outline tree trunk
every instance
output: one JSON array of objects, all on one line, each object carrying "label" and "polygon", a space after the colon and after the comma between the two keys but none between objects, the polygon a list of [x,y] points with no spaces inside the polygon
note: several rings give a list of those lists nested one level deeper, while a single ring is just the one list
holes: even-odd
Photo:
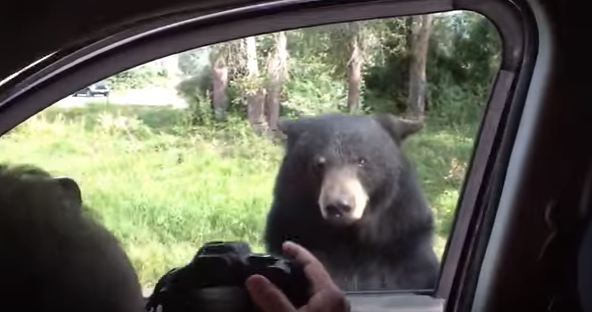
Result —
[{"label": "tree trunk", "polygon": [[257,59],[257,49],[255,37],[247,37],[245,40],[247,55],[247,83],[248,85],[246,89],[247,109],[248,120],[257,134],[262,134],[266,130],[264,106],[265,97],[265,93],[260,84],[260,77]]},{"label": "tree trunk", "polygon": [[358,30],[356,29],[351,38],[350,45],[351,53],[347,68],[348,91],[347,102],[347,106],[350,113],[354,113],[358,111],[360,107],[360,101],[362,78],[362,72],[363,60],[358,34]]},{"label": "tree trunk", "polygon": [[228,80],[228,68],[225,63],[223,59],[222,53],[218,53],[218,55],[214,59],[212,66],[212,103],[214,111],[214,115],[215,119],[219,121],[225,119],[228,106],[228,98],[227,94]]},{"label": "tree trunk", "polygon": [[287,64],[288,58],[287,43],[287,39],[284,32],[274,33],[275,47],[268,61],[267,67],[268,79],[266,86],[265,116],[270,130],[273,132],[277,131],[277,126],[280,113],[281,103],[280,105],[282,91],[284,83],[287,77]]},{"label": "tree trunk", "polygon": [[411,117],[420,119],[424,117],[427,93],[426,67],[429,42],[432,26],[432,15],[423,15],[421,16],[412,16],[411,21],[410,48],[409,81],[409,86],[407,104],[407,110],[406,114]]}]

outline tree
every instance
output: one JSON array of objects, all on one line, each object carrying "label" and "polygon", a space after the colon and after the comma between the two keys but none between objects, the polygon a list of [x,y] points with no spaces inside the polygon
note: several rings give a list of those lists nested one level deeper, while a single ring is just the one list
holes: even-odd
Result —
[{"label": "tree", "polygon": [[365,26],[366,22],[353,22],[349,23],[330,25],[319,29],[320,33],[328,32],[328,36],[329,46],[326,51],[324,61],[333,65],[335,77],[345,77],[347,88],[347,108],[349,112],[354,112],[358,111],[360,107],[361,91],[363,80],[362,70],[363,68],[368,35],[365,31]]},{"label": "tree", "polygon": [[267,63],[267,80],[266,87],[265,110],[266,121],[271,131],[276,131],[279,117],[281,104],[280,103],[283,86],[288,74],[288,61],[287,40],[285,32],[280,32],[273,35],[274,37],[274,46]]},{"label": "tree", "polygon": [[257,45],[255,37],[251,36],[244,39],[245,41],[247,61],[247,73],[245,91],[246,91],[247,113],[248,119],[255,132],[259,134],[263,133],[266,129],[266,125],[264,107],[265,93],[260,80],[260,74],[257,59]]},{"label": "tree", "polygon": [[214,116],[216,120],[224,120],[225,118],[229,103],[227,92],[228,86],[228,72],[227,61],[225,58],[225,46],[220,46],[217,50],[212,53],[212,63],[211,67],[212,73],[212,104],[214,111]]},{"label": "tree", "polygon": [[360,30],[361,26],[359,22],[354,22],[349,24],[350,32],[349,44],[348,46],[350,54],[349,60],[347,64],[347,82],[348,86],[347,103],[347,107],[349,112],[353,113],[358,111],[360,107],[360,103],[362,80],[362,70],[364,58],[361,45]]},{"label": "tree", "polygon": [[414,118],[423,118],[425,110],[427,92],[426,69],[429,42],[432,26],[432,15],[411,16],[410,51],[408,96],[407,103],[407,115]]}]

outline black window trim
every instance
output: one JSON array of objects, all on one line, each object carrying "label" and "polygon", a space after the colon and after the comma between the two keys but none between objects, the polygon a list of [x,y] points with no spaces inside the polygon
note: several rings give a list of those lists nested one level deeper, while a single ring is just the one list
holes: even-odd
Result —
[{"label": "black window trim", "polygon": [[[138,23],[133,27],[96,41],[87,38],[83,43],[94,42],[89,45],[74,46],[60,51],[19,74],[0,87],[0,134],[3,134],[55,102],[81,88],[119,72],[161,57],[202,46],[253,35],[303,27],[367,19],[383,18],[457,10],[475,11],[489,18],[497,27],[503,42],[503,54],[501,67],[493,87],[485,118],[475,140],[473,153],[457,209],[452,233],[448,240],[439,282],[436,290],[416,291],[416,295],[432,296],[458,304],[463,297],[452,289],[476,283],[466,275],[480,266],[484,252],[480,256],[474,253],[476,232],[481,231],[483,235],[478,236],[481,248],[487,244],[491,224],[487,225],[484,215],[492,219],[500,195],[511,150],[536,54],[536,29],[527,5],[519,1],[475,0],[337,1],[288,0],[258,4],[209,14],[187,11]],[[399,293],[406,297],[409,291],[399,292],[367,292],[366,295],[385,293]]]}]

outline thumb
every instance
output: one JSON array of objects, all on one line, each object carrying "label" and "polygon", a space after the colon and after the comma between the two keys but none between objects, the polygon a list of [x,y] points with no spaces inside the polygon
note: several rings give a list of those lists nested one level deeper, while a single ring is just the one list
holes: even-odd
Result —
[{"label": "thumb", "polygon": [[264,312],[295,312],[296,308],[291,303],[284,293],[263,276],[259,275],[251,275],[246,281],[246,287],[254,303]]}]

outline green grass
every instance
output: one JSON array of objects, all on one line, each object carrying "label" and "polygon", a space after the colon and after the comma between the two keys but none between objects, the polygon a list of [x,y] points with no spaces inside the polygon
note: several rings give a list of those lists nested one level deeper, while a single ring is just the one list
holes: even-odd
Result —
[{"label": "green grass", "polygon": [[405,146],[407,154],[417,170],[423,189],[434,212],[439,236],[446,237],[450,231],[459,195],[473,147],[473,138],[476,133],[476,127],[450,127],[440,124],[437,120],[432,122],[428,120],[426,129],[409,139]]},{"label": "green grass", "polygon": [[[0,139],[0,162],[36,164],[56,175],[67,175],[77,180],[82,188],[85,202],[93,209],[102,221],[122,242],[140,276],[142,284],[147,288],[151,287],[162,274],[172,267],[182,265],[189,261],[198,247],[210,240],[242,240],[250,242],[258,252],[263,250],[261,239],[266,214],[271,202],[274,179],[282,154],[282,148],[254,135],[243,121],[232,120],[226,124],[190,129],[186,126],[183,112],[170,109],[115,107],[98,105],[65,111],[52,109],[37,115]],[[472,141],[466,134],[469,130],[448,129],[435,123],[407,142],[410,157],[418,167],[419,174],[437,219],[438,233],[435,249],[441,254],[449,229],[464,171],[463,166],[470,155]]]}]

